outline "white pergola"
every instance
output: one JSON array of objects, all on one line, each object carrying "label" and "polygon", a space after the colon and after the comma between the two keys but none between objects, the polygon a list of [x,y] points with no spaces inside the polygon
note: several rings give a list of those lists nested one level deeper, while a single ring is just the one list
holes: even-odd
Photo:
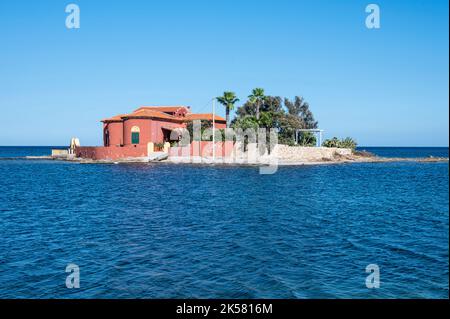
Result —
[{"label": "white pergola", "polygon": [[302,132],[310,132],[315,134],[316,136],[316,147],[320,147],[322,145],[323,135],[324,130],[320,129],[297,129],[295,135],[295,143],[298,144],[299,140],[299,133]]}]

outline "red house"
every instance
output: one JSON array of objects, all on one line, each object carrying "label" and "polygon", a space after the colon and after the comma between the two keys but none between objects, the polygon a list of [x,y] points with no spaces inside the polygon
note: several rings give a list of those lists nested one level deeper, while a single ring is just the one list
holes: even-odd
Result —
[{"label": "red house", "polygon": [[[154,144],[167,142],[171,142],[171,132],[181,128],[185,128],[187,123],[194,120],[213,121],[213,114],[199,114],[191,113],[190,107],[184,106],[145,106],[137,109],[131,113],[119,115],[102,120],[103,124],[103,139],[104,143],[103,147],[77,147],[75,152],[77,157],[97,159],[115,159],[127,157],[141,157],[148,156],[149,152],[153,151]],[[226,128],[226,120],[219,116],[215,115],[215,122],[216,128],[221,129]],[[172,137],[178,135],[173,133]]]}]

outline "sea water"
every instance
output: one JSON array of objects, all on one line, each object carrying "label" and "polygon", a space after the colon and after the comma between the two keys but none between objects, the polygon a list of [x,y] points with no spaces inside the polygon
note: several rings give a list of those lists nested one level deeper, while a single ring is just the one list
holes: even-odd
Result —
[{"label": "sea water", "polygon": [[[449,276],[449,184],[448,163],[375,163],[282,167],[274,175],[261,175],[256,167],[204,166],[160,163],[150,164],[89,165],[55,161],[27,160],[16,158],[28,155],[50,155],[50,148],[0,147],[0,298],[317,298],[448,298]],[[448,148],[364,148],[383,156],[434,157],[448,157]],[[79,266],[80,288],[66,288],[66,268],[70,263]],[[380,272],[380,288],[368,288],[366,266],[376,264]]]}]

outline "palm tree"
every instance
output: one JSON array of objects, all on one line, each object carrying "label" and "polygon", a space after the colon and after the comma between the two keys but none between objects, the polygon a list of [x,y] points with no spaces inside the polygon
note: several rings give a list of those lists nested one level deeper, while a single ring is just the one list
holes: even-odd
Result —
[{"label": "palm tree", "polygon": [[230,110],[234,109],[234,104],[238,102],[239,100],[236,96],[234,92],[226,91],[222,94],[224,95],[216,98],[218,102],[225,106],[226,110],[226,125],[228,129],[230,123],[229,114]]},{"label": "palm tree", "polygon": [[265,98],[264,91],[264,89],[260,88],[256,88],[252,90],[252,94],[248,96],[250,102],[256,104],[256,119],[259,120],[260,114],[260,107],[262,104]]}]

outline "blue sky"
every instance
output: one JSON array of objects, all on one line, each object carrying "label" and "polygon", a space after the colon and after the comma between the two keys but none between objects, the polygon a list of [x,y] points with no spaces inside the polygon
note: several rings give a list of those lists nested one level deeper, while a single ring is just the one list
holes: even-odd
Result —
[{"label": "blue sky", "polygon": [[[195,112],[210,112],[209,100],[227,90],[233,90],[243,101],[254,87],[264,87],[267,94],[291,97],[301,95],[308,101],[326,136],[352,136],[363,146],[448,146],[449,80],[448,1],[320,1],[279,0],[151,1],[71,1],[79,5],[81,13],[81,29],[70,30],[65,27],[65,7],[70,1],[38,1],[2,0],[0,4],[0,105],[3,120],[0,130],[0,145],[67,145],[72,135],[80,138],[82,145],[101,145],[101,118],[128,112],[142,105],[190,105]],[[379,4],[381,11],[381,29],[365,28],[365,6],[370,3]]]}]

